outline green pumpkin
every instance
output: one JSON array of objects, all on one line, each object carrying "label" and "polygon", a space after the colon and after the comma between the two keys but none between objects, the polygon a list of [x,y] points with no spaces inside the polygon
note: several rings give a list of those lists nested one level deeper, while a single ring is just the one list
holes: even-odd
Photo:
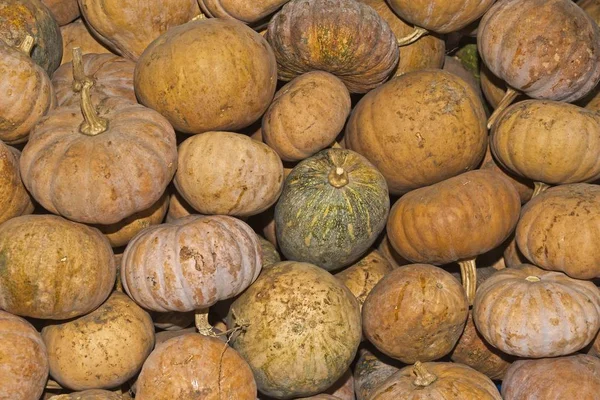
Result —
[{"label": "green pumpkin", "polygon": [[301,162],[294,168],[285,181],[283,192],[275,208],[275,219],[277,239],[281,251],[287,259],[315,264],[329,271],[335,270],[351,264],[356,261],[365,253],[385,227],[390,205],[387,185],[384,177],[368,160],[354,151],[336,148],[324,150]]}]

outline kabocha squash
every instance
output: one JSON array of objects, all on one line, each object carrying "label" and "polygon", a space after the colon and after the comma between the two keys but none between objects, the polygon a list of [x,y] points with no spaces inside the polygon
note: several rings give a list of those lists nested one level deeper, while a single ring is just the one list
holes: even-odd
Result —
[{"label": "kabocha squash", "polygon": [[[177,130],[186,133],[199,133],[218,130],[237,130],[250,125],[261,117],[268,107],[275,92],[277,81],[277,65],[272,49],[262,36],[240,22],[221,19],[207,19],[194,21],[172,29],[151,43],[140,58],[135,71],[135,91],[141,103],[158,111],[166,117]],[[226,47],[220,44],[227,43]]]},{"label": "kabocha squash", "polygon": [[80,16],[80,12],[79,7],[77,0],[41,0],[48,8],[51,12],[57,23],[61,26],[66,25]]},{"label": "kabocha squash", "polygon": [[460,175],[434,185],[412,191],[399,199],[392,208],[387,226],[387,234],[391,244],[400,255],[410,261],[440,265],[459,260],[463,284],[471,305],[475,294],[476,280],[475,257],[500,245],[511,234],[517,223],[520,211],[520,199],[518,193],[508,178],[496,172],[487,170],[475,170]]},{"label": "kabocha squash", "polygon": [[398,195],[420,187],[436,183],[476,167],[484,157],[487,141],[487,131],[485,127],[485,112],[478,96],[463,80],[452,74],[439,70],[425,70],[405,74],[396,78],[365,95],[354,109],[346,127],[345,142],[348,148],[361,154],[371,161],[386,178],[391,194]]},{"label": "kabocha squash", "polygon": [[281,399],[311,396],[325,390],[337,381],[345,372],[354,358],[361,339],[360,309],[357,300],[345,286],[326,271],[308,263],[281,262],[262,273],[258,280],[233,302],[227,317],[227,326],[231,328],[239,327],[243,328],[238,335],[232,337],[232,345],[250,365],[261,393]]},{"label": "kabocha squash", "polygon": [[387,186],[383,177],[372,164],[360,155],[352,151],[343,149],[327,149],[299,163],[286,179],[283,192],[275,208],[275,218],[277,241],[284,256],[290,260],[309,262],[331,271],[351,264],[367,251],[384,228],[389,209],[389,200]]},{"label": "kabocha squash", "polygon": [[21,143],[26,141],[30,131],[35,125],[47,112],[55,107],[56,97],[50,80],[46,72],[31,59],[29,55],[34,44],[33,37],[27,36],[18,47],[12,48],[0,39],[0,92],[4,95],[0,96],[0,140],[9,144]]},{"label": "kabocha squash", "polygon": [[111,53],[111,51],[94,37],[92,35],[82,19],[78,19],[66,25],[65,25],[60,28],[63,41],[63,56],[61,61],[61,65],[72,61],[72,49],[76,47],[81,48],[84,55],[89,53],[100,54]]},{"label": "kabocha squash", "polygon": [[123,293],[114,292],[107,301],[91,313],[72,321],[43,327],[42,336],[48,349],[50,374],[61,386],[77,390],[113,388],[124,383],[137,373],[154,347],[154,328],[150,316]]},{"label": "kabocha squash", "polygon": [[105,390],[96,389],[86,390],[86,391],[70,393],[71,394],[63,394],[56,396],[52,396],[51,399],[58,400],[124,400],[123,395],[111,391]]},{"label": "kabocha squash", "polygon": [[532,198],[534,190],[534,183],[530,180],[514,174],[509,171],[498,162],[496,160],[492,154],[489,145],[480,169],[491,170],[502,174],[508,178],[518,192],[522,204],[526,203]]},{"label": "kabocha squash", "polygon": [[257,399],[257,388],[252,372],[240,354],[218,339],[196,334],[187,334],[167,341],[156,348],[151,354],[144,365],[137,381],[137,387],[136,398],[147,400],[157,400],[188,399],[200,398],[210,400],[224,399],[253,400]]},{"label": "kabocha squash", "polygon": [[516,268],[508,268],[498,272],[486,281],[478,290],[473,310],[473,316],[476,327],[486,341],[507,354],[531,358],[552,357],[570,354],[583,348],[591,342],[600,328],[600,290],[591,282],[573,279],[562,273],[546,271],[532,265],[524,264]]},{"label": "kabocha squash", "polygon": [[181,196],[176,190],[173,190],[170,196],[169,201],[169,206],[166,218],[166,222],[170,223],[177,219],[193,214],[197,213]]},{"label": "kabocha squash", "polygon": [[10,219],[18,216],[32,213],[34,208],[30,197],[21,181],[19,169],[19,162],[20,152],[14,148],[4,144],[0,140],[0,224]]},{"label": "kabocha squash", "polygon": [[21,318],[0,310],[0,356],[1,363],[0,372],[0,399],[13,400],[28,400],[40,398],[45,386],[49,371],[47,350],[40,335],[30,323]]},{"label": "kabocha squash", "polygon": [[66,319],[76,317],[87,313],[99,306],[109,296],[115,281],[115,265],[112,251],[108,242],[97,229],[69,221],[57,216],[43,215],[28,215],[14,218],[0,225],[0,308],[17,315],[46,319]]},{"label": "kabocha squash", "polygon": [[273,47],[278,65],[278,75],[281,80],[288,81],[306,72],[317,70],[329,72],[341,79],[352,93],[364,93],[384,83],[392,73],[398,62],[399,54],[395,36],[387,23],[371,7],[353,0],[291,0],[271,20],[265,37]]},{"label": "kabocha squash", "polygon": [[309,157],[332,144],[343,129],[351,108],[350,94],[341,80],[329,73],[321,71],[316,71],[302,74],[285,85],[277,92],[271,105],[263,117],[261,133],[263,142],[273,148],[283,161],[299,161]]},{"label": "kabocha squash", "polygon": [[467,319],[469,307],[465,293],[458,281],[447,272],[431,265],[421,264],[411,264],[397,269],[383,277],[368,295],[362,310],[363,331],[367,339],[381,351],[387,355],[408,364],[418,361],[430,361],[438,359],[450,353],[463,331]]},{"label": "kabocha squash", "polygon": [[201,214],[217,214],[244,217],[260,213],[275,203],[282,191],[284,178],[282,162],[275,151],[268,146],[241,134],[226,132],[207,132],[189,138],[180,145],[178,151],[178,168],[174,181],[176,189],[188,203]]},{"label": "kabocha squash", "polygon": [[217,18],[232,18],[250,24],[260,21],[263,18],[274,12],[290,0],[269,0],[258,2],[249,2],[242,0],[198,0],[200,6],[202,10],[207,16]]},{"label": "kabocha squash", "polygon": [[580,354],[566,357],[537,360],[521,360],[514,363],[508,371],[502,385],[502,395],[505,400],[534,400],[541,399],[548,400],[571,399],[596,399],[600,390],[600,359],[587,355]]},{"label": "kabocha squash", "polygon": [[164,313],[152,312],[151,315],[154,325],[157,328],[168,331],[178,331],[183,330],[193,324],[195,319],[195,312],[166,312]]},{"label": "kabocha squash", "polygon": [[570,184],[552,188],[532,200],[523,210],[516,232],[516,238],[519,249],[526,258],[536,265],[547,270],[560,271],[576,279],[591,279],[600,276],[600,257],[597,251],[597,245],[599,238],[598,224],[600,220],[600,186],[591,184]]},{"label": "kabocha squash", "polygon": [[359,352],[356,363],[354,367],[354,375],[356,400],[367,400],[371,398],[371,394],[386,380],[400,370],[402,366],[396,360],[390,359],[374,350],[373,352],[363,347]]}]

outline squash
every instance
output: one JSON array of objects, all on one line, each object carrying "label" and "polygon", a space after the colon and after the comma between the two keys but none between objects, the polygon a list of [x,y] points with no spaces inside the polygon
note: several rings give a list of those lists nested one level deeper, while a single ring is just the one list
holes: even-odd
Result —
[{"label": "squash", "polygon": [[268,268],[277,263],[281,261],[281,258],[278,252],[271,242],[270,242],[261,236],[258,236],[263,257],[263,266],[262,264],[263,269]]},{"label": "squash", "polygon": [[573,279],[562,273],[543,270],[532,265],[524,264],[516,268],[508,268],[498,272],[486,281],[478,290],[473,309],[473,316],[476,327],[487,342],[509,355],[532,358],[551,357],[567,355],[583,348],[591,342],[600,328],[600,290],[591,282]]},{"label": "squash", "polygon": [[398,62],[399,54],[396,38],[389,26],[371,7],[354,0],[291,0],[270,21],[266,35],[267,39],[272,46],[277,59],[279,80],[288,81],[306,72],[320,70],[334,74],[344,82],[351,93],[365,93],[385,82],[393,72]]},{"label": "squash", "polygon": [[272,103],[263,117],[261,133],[263,142],[273,148],[283,161],[299,161],[309,157],[332,144],[343,129],[351,108],[350,94],[341,80],[329,73],[321,71],[314,71],[300,75],[285,85],[276,93]]},{"label": "squash", "polygon": [[93,389],[80,392],[75,392],[68,394],[63,394],[56,396],[52,396],[51,399],[56,400],[124,400],[123,395],[110,391],[106,390],[96,389]]},{"label": "squash", "polygon": [[597,252],[598,234],[598,223],[600,219],[600,186],[589,184],[569,184],[552,188],[532,200],[523,210],[516,232],[516,238],[518,246],[524,256],[534,264],[547,270],[560,271],[576,279],[591,279],[600,276],[600,257]]},{"label": "squash", "polygon": [[[134,80],[136,93],[141,103],[158,111],[165,116],[178,131],[191,134],[212,131],[228,131],[237,130],[250,125],[261,117],[268,107],[274,95],[277,82],[277,65],[273,51],[263,37],[242,23],[233,20],[210,19],[194,21],[172,29],[150,44],[137,63]],[[216,44],[228,43],[226,47]],[[185,75],[185,85],[181,79]]]},{"label": "squash", "polygon": [[362,313],[363,330],[366,338],[381,351],[387,355],[404,363],[411,364],[417,361],[430,361],[438,359],[450,353],[458,341],[467,320],[469,308],[466,295],[459,282],[447,272],[431,265],[423,264],[412,264],[394,270],[382,278],[369,294],[363,306]]},{"label": "squash", "polygon": [[48,7],[57,23],[61,26],[66,25],[74,20],[80,16],[80,12],[79,7],[77,0],[42,0],[43,3]]},{"label": "squash", "polygon": [[68,63],[72,61],[72,53],[71,49],[78,47],[82,49],[82,53],[86,54],[90,53],[99,54],[111,53],[111,51],[94,37],[89,30],[82,19],[77,19],[74,21],[61,27],[60,29],[63,40],[63,54],[61,62],[61,65]]},{"label": "squash", "polygon": [[59,27],[48,8],[39,0],[3,0],[0,4],[0,40],[4,40],[9,46],[17,46],[29,35],[33,37],[35,45],[31,54],[33,61],[44,69],[50,78],[59,65],[62,57],[62,39]]},{"label": "squash", "polygon": [[89,314],[71,321],[43,327],[42,336],[48,349],[50,373],[61,386],[77,390],[113,388],[124,383],[135,375],[141,368],[154,346],[154,327],[149,314],[139,307],[123,293],[113,292],[106,302]]},{"label": "squash", "polygon": [[0,310],[0,348],[0,359],[2,363],[0,386],[0,399],[25,400],[37,399],[41,396],[45,386],[49,371],[47,350],[40,335],[30,323],[21,318]]},{"label": "squash", "polygon": [[214,214],[244,217],[260,213],[275,204],[283,188],[283,166],[281,160],[273,149],[244,135],[228,132],[218,132],[214,131],[190,137],[178,147],[178,166],[174,181],[176,189],[190,205],[201,214]]},{"label": "squash", "polygon": [[502,395],[505,400],[566,399],[595,399],[600,391],[600,360],[589,355],[580,354],[567,357],[543,359],[539,360],[521,360],[514,363],[508,371],[502,386]]},{"label": "squash", "polygon": [[493,156],[489,146],[488,147],[484,159],[479,169],[491,170],[502,174],[509,179],[518,192],[522,204],[526,203],[532,198],[534,191],[534,183],[530,180],[514,174],[509,171],[498,162]]},{"label": "squash", "polygon": [[366,159],[353,151],[342,149],[326,149],[299,163],[292,171],[285,181],[283,192],[275,208],[275,218],[277,242],[283,254],[287,259],[312,263],[330,271],[336,270],[353,263],[366,252],[384,228],[389,210],[389,200],[387,186],[381,173]]},{"label": "squash", "polygon": [[192,327],[184,329],[175,331],[164,331],[156,332],[155,339],[155,349],[161,344],[173,338],[185,335],[191,333],[196,334],[197,332],[195,327]]},{"label": "squash", "polygon": [[318,394],[318,395],[296,399],[297,400],[340,400],[340,398],[339,397],[327,394]]},{"label": "squash", "polygon": [[16,149],[5,144],[0,141],[0,224],[12,218],[22,215],[30,214],[34,211],[34,206],[29,195],[21,181],[19,167],[19,162],[20,152]]},{"label": "squash", "polygon": [[56,97],[50,79],[44,70],[31,59],[29,55],[34,44],[32,36],[27,36],[17,49],[9,46],[0,39],[0,83],[0,91],[3,95],[0,99],[0,140],[9,144],[22,143],[26,141],[32,128],[56,105]]},{"label": "squash", "polygon": [[346,371],[354,358],[361,339],[360,309],[357,300],[345,286],[326,271],[314,265],[296,262],[281,262],[263,272],[256,282],[232,303],[226,322],[228,327],[241,329],[238,335],[233,336],[231,342],[233,346],[251,366],[260,392],[281,399],[311,396],[322,392],[335,383]]},{"label": "squash", "polygon": [[172,190],[169,199],[169,206],[166,218],[166,222],[170,223],[177,219],[193,214],[197,213],[182,197],[176,190]]},{"label": "squash", "polygon": [[354,369],[355,392],[357,400],[366,400],[370,399],[373,392],[386,380],[400,370],[403,365],[398,365],[398,362],[373,349],[362,348],[359,353]]},{"label": "squash", "polygon": [[[600,111],[600,89],[597,85],[589,94],[576,103],[577,104],[588,109],[596,111]],[[600,3],[596,0],[577,0],[577,5],[583,9],[587,14],[591,16],[594,21],[598,24],[600,24]]]},{"label": "squash", "polygon": [[28,215],[14,218],[0,225],[0,308],[14,314],[28,317],[59,320],[76,317],[90,312],[103,303],[109,295],[115,282],[115,265],[112,251],[109,243],[97,229],[69,221],[57,216],[45,215]]},{"label": "squash", "polygon": [[456,261],[460,262],[462,279],[470,304],[472,304],[476,288],[476,272],[474,258],[502,244],[513,231],[519,218],[520,208],[520,199],[516,190],[508,178],[496,172],[488,170],[474,170],[433,185],[412,191],[399,199],[392,208],[387,226],[387,235],[393,247],[403,257],[413,262],[441,265]]},{"label": "squash", "polygon": [[238,20],[245,23],[250,24],[257,22],[273,13],[290,0],[269,0],[258,2],[249,2],[241,0],[198,0],[200,6],[202,10],[207,16],[215,18],[229,18]]},{"label": "squash", "polygon": [[454,363],[425,363],[417,362],[412,366],[407,366],[389,378],[375,391],[369,400],[417,400],[426,398],[433,400],[445,400],[454,396],[463,400],[503,400],[497,388],[489,378],[465,365]]},{"label": "squash", "polygon": [[194,324],[195,317],[195,313],[193,312],[165,312],[161,313],[157,312],[150,312],[155,327],[167,331],[179,331],[184,330],[188,327]]},{"label": "squash", "polygon": [[487,131],[485,127],[485,112],[478,96],[463,80],[452,74],[441,70],[423,70],[402,75],[365,95],[354,109],[346,126],[345,141],[348,148],[361,154],[371,161],[386,178],[391,194],[399,195],[420,187],[431,185],[477,167],[484,157],[487,141]]}]

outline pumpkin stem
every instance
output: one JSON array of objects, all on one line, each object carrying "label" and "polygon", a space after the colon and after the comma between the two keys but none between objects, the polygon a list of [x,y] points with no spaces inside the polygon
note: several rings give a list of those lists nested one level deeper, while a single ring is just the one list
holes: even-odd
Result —
[{"label": "pumpkin stem", "polygon": [[84,118],[84,122],[80,125],[79,130],[80,132],[89,136],[95,136],[104,132],[108,129],[108,120],[99,116],[93,106],[90,93],[90,89],[94,83],[90,80],[85,80],[81,90],[81,108]]},{"label": "pumpkin stem", "polygon": [[535,182],[534,185],[534,191],[532,197],[533,198],[544,192],[551,186],[542,182]]},{"label": "pumpkin stem", "polygon": [[488,129],[492,129],[495,124],[497,120],[503,112],[521,93],[509,86],[507,91],[502,99],[488,120],[487,127]]},{"label": "pumpkin stem", "polygon": [[200,334],[207,336],[214,337],[218,336],[214,331],[212,326],[209,322],[208,318],[209,314],[209,308],[205,308],[197,311],[195,315],[195,325]]},{"label": "pumpkin stem", "polygon": [[82,90],[83,86],[86,81],[90,81],[92,80],[85,75],[82,58],[82,50],[78,47],[72,49],[73,85],[72,87],[75,92],[79,92]]},{"label": "pumpkin stem", "polygon": [[62,387],[56,382],[50,379],[48,379],[45,389],[56,390],[60,390],[65,389]]},{"label": "pumpkin stem", "polygon": [[437,376],[429,372],[421,362],[417,361],[413,367],[413,372],[416,376],[412,383],[416,386],[425,387],[430,385],[437,380]]},{"label": "pumpkin stem", "polygon": [[535,276],[529,276],[525,278],[528,282],[539,282],[542,280],[539,277]]},{"label": "pumpkin stem", "polygon": [[207,19],[206,15],[204,13],[200,12],[200,14],[194,17],[191,21],[202,20]]},{"label": "pumpkin stem", "polygon": [[415,27],[414,31],[408,35],[404,37],[397,40],[397,43],[399,47],[410,45],[429,33],[430,32],[426,29],[419,27]]},{"label": "pumpkin stem", "polygon": [[34,43],[34,38],[30,35],[26,35],[22,42],[17,46],[17,49],[23,53],[29,56],[33,47]]},{"label": "pumpkin stem", "polygon": [[328,175],[328,179],[330,184],[335,187],[339,188],[343,187],[349,183],[348,175],[346,171],[341,167],[335,167],[330,170]]},{"label": "pumpkin stem", "polygon": [[476,291],[476,278],[477,274],[476,269],[476,263],[475,259],[470,259],[472,260],[459,261],[461,272],[462,283],[464,288],[466,292],[469,305],[473,305],[474,300]]}]

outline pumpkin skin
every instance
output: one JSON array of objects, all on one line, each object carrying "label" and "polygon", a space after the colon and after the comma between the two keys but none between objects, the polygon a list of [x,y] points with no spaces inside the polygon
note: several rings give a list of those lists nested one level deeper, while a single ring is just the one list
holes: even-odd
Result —
[{"label": "pumpkin skin", "polygon": [[74,20],[80,16],[80,12],[79,7],[77,0],[41,0],[48,8],[51,12],[57,23],[61,26],[66,25]]},{"label": "pumpkin skin", "polygon": [[498,162],[497,162],[493,156],[489,146],[488,147],[480,169],[489,170],[503,174],[507,178],[508,178],[518,192],[522,205],[531,199],[534,192],[534,184],[531,180],[521,177],[510,172]]},{"label": "pumpkin skin", "polygon": [[461,60],[456,57],[446,56],[444,61],[443,70],[451,73],[459,77],[469,84],[469,85],[478,96],[483,101],[483,95],[478,81],[472,73],[462,64]]},{"label": "pumpkin skin", "polygon": [[249,2],[237,0],[198,0],[200,6],[202,10],[207,16],[215,18],[232,18],[250,24],[258,21],[272,13],[290,0],[269,0],[258,2]]},{"label": "pumpkin skin", "polygon": [[431,185],[477,167],[484,157],[487,141],[486,117],[481,101],[475,92],[459,77],[442,70],[423,70],[402,75],[365,95],[354,109],[348,122],[345,133],[345,142],[348,148],[361,154],[371,161],[386,178],[391,194],[399,195],[420,187]]},{"label": "pumpkin skin", "polygon": [[354,368],[355,391],[357,400],[368,400],[374,391],[385,381],[401,369],[402,365],[396,365],[397,360],[389,359],[384,355],[364,348],[359,351],[359,355]]},{"label": "pumpkin skin", "polygon": [[28,215],[14,218],[0,225],[0,266],[0,308],[17,315],[46,319],[68,319],[88,313],[104,302],[109,295],[115,282],[115,265],[112,250],[108,242],[97,229],[69,221],[57,216],[45,215]]},{"label": "pumpkin skin", "polygon": [[488,279],[478,290],[473,309],[473,316],[477,329],[488,343],[506,353],[512,355],[531,358],[552,357],[566,355],[581,349],[591,342],[600,328],[600,290],[591,282],[573,279],[562,273],[547,271],[531,265],[523,264],[516,268],[508,268],[498,272]]},{"label": "pumpkin skin", "polygon": [[387,233],[381,240],[377,248],[378,250],[392,266],[394,269],[406,265],[411,264],[411,262],[405,259],[401,256],[398,253],[392,246],[389,241]]},{"label": "pumpkin skin", "polygon": [[531,400],[542,399],[546,400],[575,399],[592,399],[596,398],[600,389],[600,359],[587,355],[579,354],[567,357],[533,360],[523,360],[515,362],[508,371],[502,386],[502,395],[505,400]]},{"label": "pumpkin skin", "polygon": [[263,269],[268,268],[277,263],[281,261],[281,257],[273,244],[261,236],[258,236],[263,256]]},{"label": "pumpkin skin", "polygon": [[384,178],[370,162],[360,155],[352,151],[343,149],[327,149],[299,163],[286,179],[283,192],[275,208],[275,218],[277,242],[283,254],[287,259],[312,263],[330,271],[346,266],[356,261],[373,243],[384,228],[389,209],[389,200],[387,187]]},{"label": "pumpkin skin", "polygon": [[69,322],[43,327],[42,336],[48,349],[51,376],[62,386],[77,390],[113,388],[124,383],[138,373],[154,346],[154,327],[149,314],[139,307],[123,293],[114,292],[106,302],[89,314]]},{"label": "pumpkin skin", "polygon": [[70,23],[61,27],[60,29],[63,40],[63,54],[61,62],[61,65],[68,63],[72,61],[72,49],[77,47],[81,48],[84,55],[89,53],[100,54],[111,53],[111,51],[94,37],[92,35],[82,19],[78,19]]},{"label": "pumpkin skin", "polygon": [[484,16],[479,25],[477,37],[478,50],[484,62],[493,74],[499,77],[513,88],[523,92],[532,98],[570,102],[580,99],[591,91],[600,79],[600,30],[597,25],[583,10],[570,0],[504,0],[496,2]]},{"label": "pumpkin skin", "polygon": [[351,0],[291,0],[270,21],[266,36],[274,51],[277,59],[279,80],[288,81],[308,71],[319,70],[328,72],[337,76],[344,82],[351,93],[365,93],[385,82],[392,73],[398,62],[399,52],[395,36],[387,23],[371,8],[359,2]]},{"label": "pumpkin skin", "polygon": [[516,233],[516,240],[519,248],[524,256],[534,264],[544,269],[563,272],[576,279],[591,279],[600,276],[600,258],[597,254],[598,231],[597,225],[600,220],[600,186],[589,184],[570,184],[552,188],[536,197],[523,209]]},{"label": "pumpkin skin", "polygon": [[506,267],[511,268],[515,268],[521,264],[528,263],[528,261],[519,249],[517,244],[515,235],[512,235],[510,241],[503,254],[504,262],[505,260]]},{"label": "pumpkin skin", "polygon": [[181,196],[178,192],[174,191],[170,196],[169,202],[169,206],[166,218],[166,222],[170,223],[177,219],[193,214],[197,213]]},{"label": "pumpkin skin", "polygon": [[10,219],[18,216],[32,213],[34,209],[31,199],[21,180],[19,168],[19,162],[20,152],[16,149],[5,144],[0,141],[0,224]]},{"label": "pumpkin skin", "polygon": [[207,308],[219,301],[234,297],[247,288],[260,274],[262,263],[262,254],[257,236],[248,225],[237,219],[227,216],[203,216],[193,215],[164,224],[147,228],[130,241],[123,256],[121,275],[124,289],[137,303],[146,309],[160,312],[175,311],[185,312]]},{"label": "pumpkin skin", "polygon": [[106,390],[94,389],[84,391],[50,397],[53,399],[56,400],[124,400],[123,395],[113,392]]},{"label": "pumpkin skin", "polygon": [[24,319],[0,310],[0,356],[0,375],[2,379],[0,383],[0,398],[15,400],[28,400],[40,398],[45,386],[49,371],[47,350],[40,335],[31,324]]},{"label": "pumpkin skin", "polygon": [[[268,107],[275,92],[277,81],[277,65],[272,49],[263,37],[242,23],[233,20],[209,19],[194,21],[172,29],[150,44],[140,58],[135,71],[135,91],[141,103],[158,111],[165,116],[178,131],[191,134],[212,131],[234,131],[250,125],[261,117]],[[180,78],[185,75],[186,85],[180,84]],[[215,47],[215,43],[227,43],[227,47],[219,46]]]},{"label": "pumpkin skin", "polygon": [[232,345],[251,366],[260,392],[280,399],[311,396],[322,392],[335,383],[347,370],[355,355],[361,339],[360,312],[358,302],[349,290],[329,273],[314,265],[295,262],[281,262],[262,273],[258,280],[233,302],[227,317],[227,327],[245,326],[244,330],[232,339]]}]

